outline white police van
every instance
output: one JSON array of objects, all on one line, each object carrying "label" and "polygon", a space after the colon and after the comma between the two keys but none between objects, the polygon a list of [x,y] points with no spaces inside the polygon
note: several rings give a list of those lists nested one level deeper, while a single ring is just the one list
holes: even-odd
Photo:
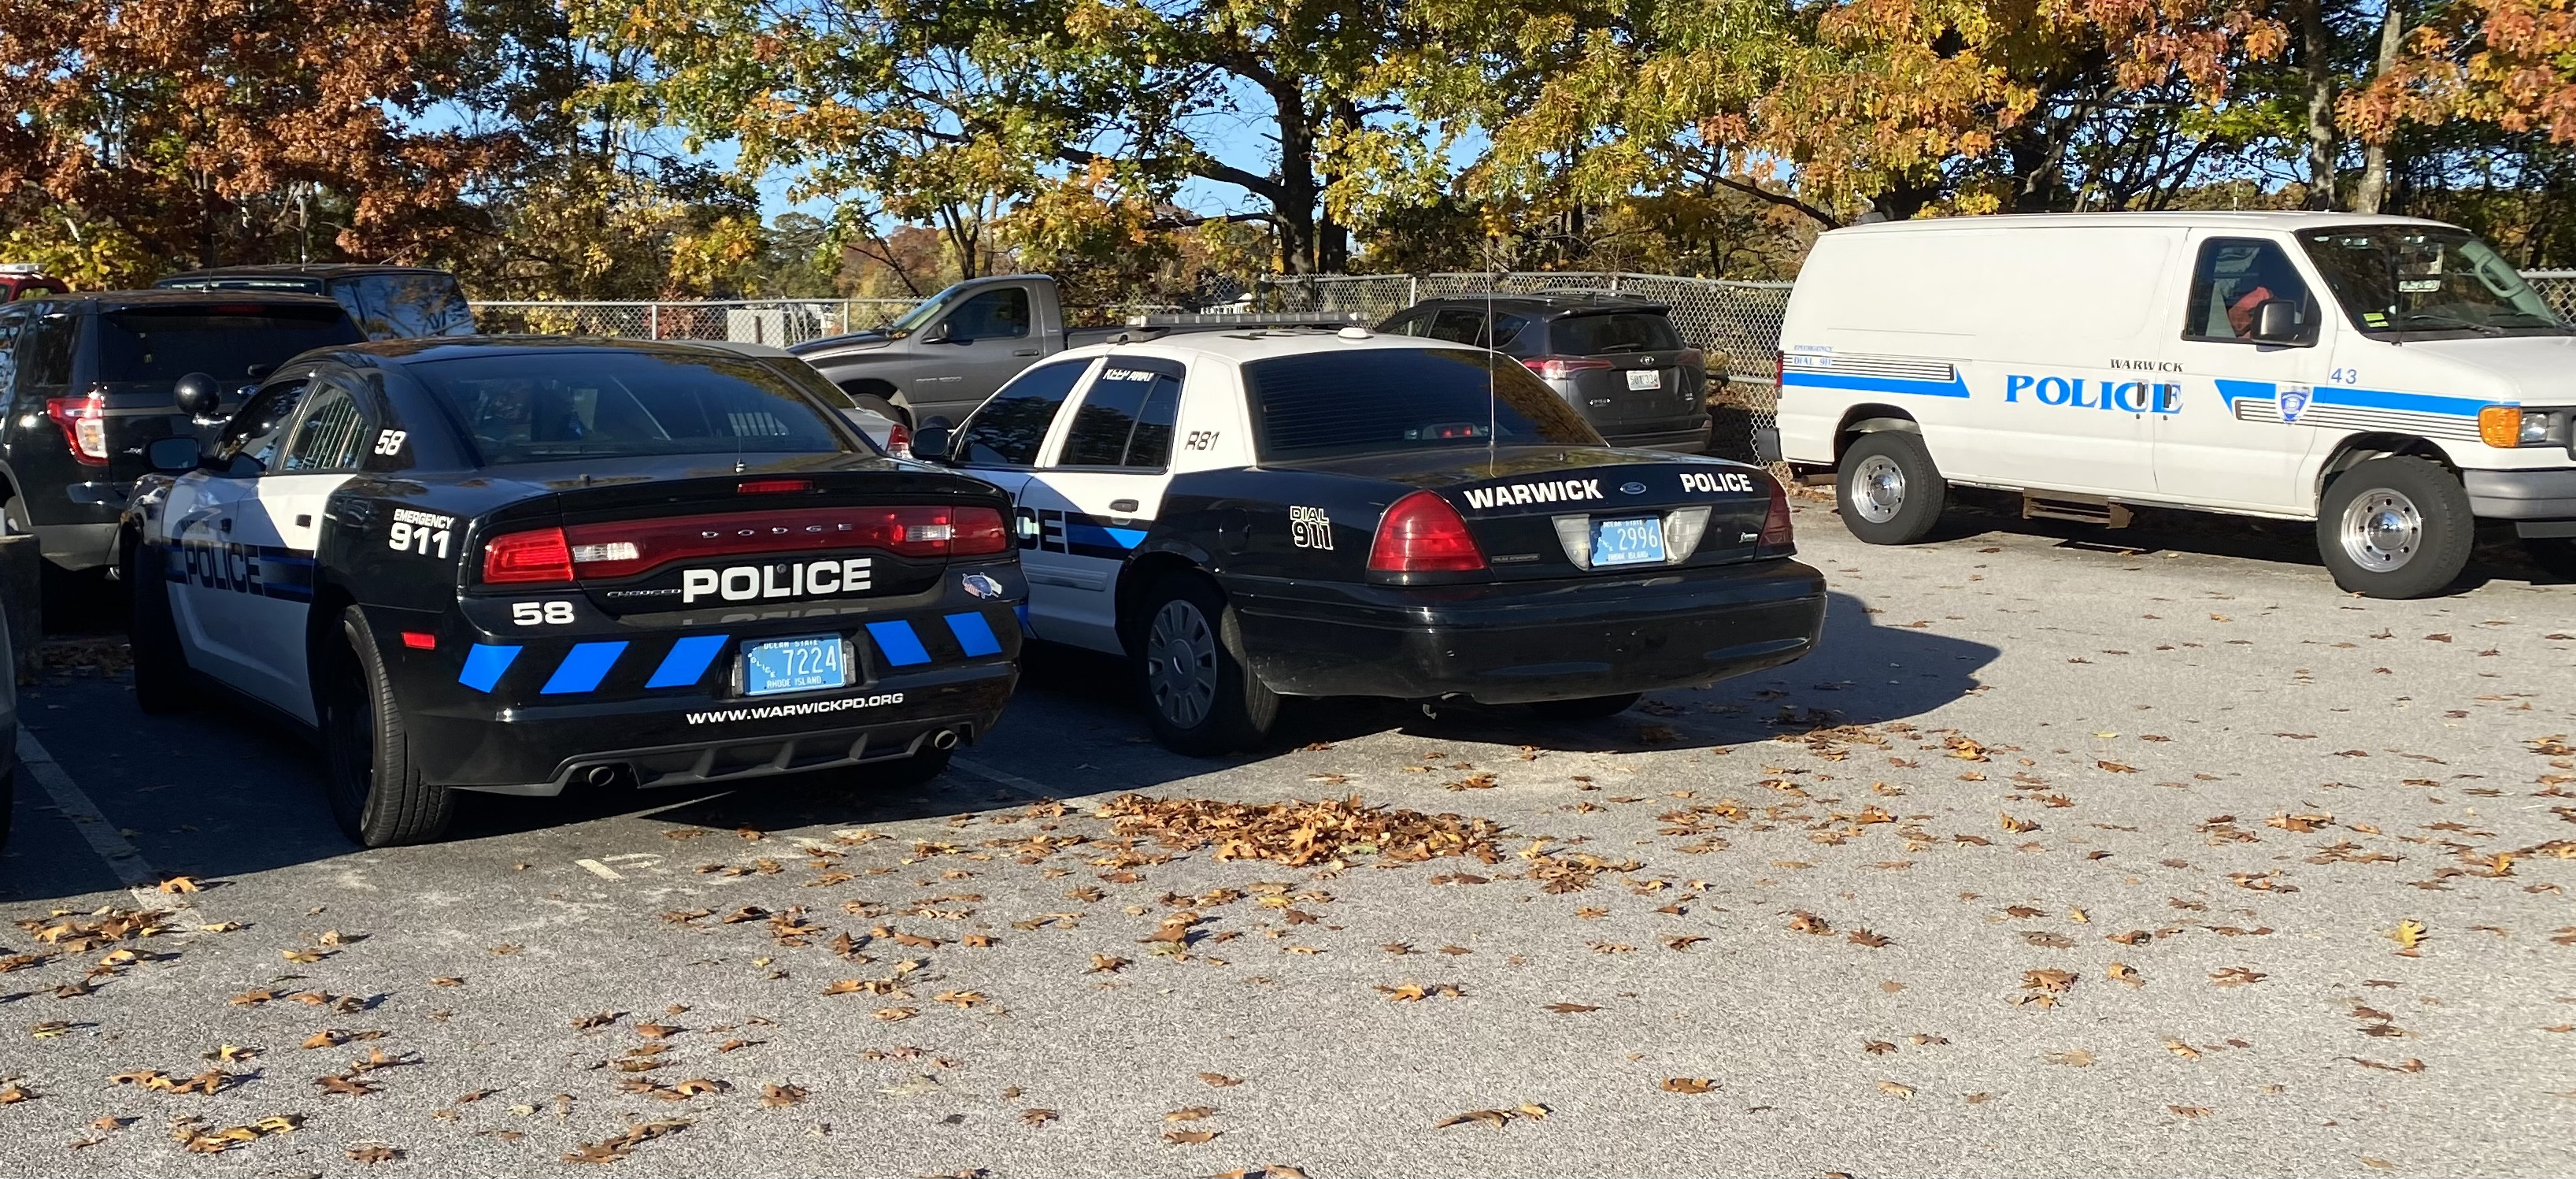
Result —
[{"label": "white police van", "polygon": [[2466,564],[2476,517],[2511,521],[2538,562],[2563,575],[2576,566],[2576,333],[2498,253],[2462,229],[2430,221],[2342,214],[2189,212],[1947,218],[1860,226],[1823,234],[1806,262],[1786,311],[1781,343],[1780,452],[1791,465],[1835,468],[1844,523],[1868,543],[1910,544],[1931,532],[1951,483],[2023,492],[2028,514],[2124,521],[2127,503],[2318,521],[2319,551],[2341,587],[2376,597],[2416,597],[2445,589]]}]

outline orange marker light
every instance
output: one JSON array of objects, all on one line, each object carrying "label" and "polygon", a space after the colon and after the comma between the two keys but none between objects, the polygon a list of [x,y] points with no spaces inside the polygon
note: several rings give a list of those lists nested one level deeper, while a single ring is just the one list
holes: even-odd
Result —
[{"label": "orange marker light", "polygon": [[2478,416],[2479,432],[2482,441],[2488,446],[2500,448],[2512,448],[2519,445],[2522,421],[2522,410],[2516,406],[2488,406],[2481,409]]}]

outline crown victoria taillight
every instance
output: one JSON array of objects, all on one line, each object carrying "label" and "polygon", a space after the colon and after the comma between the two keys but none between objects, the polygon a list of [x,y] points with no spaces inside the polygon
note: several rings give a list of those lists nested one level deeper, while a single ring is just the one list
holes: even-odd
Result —
[{"label": "crown victoria taillight", "polygon": [[1480,571],[1488,565],[1461,515],[1446,500],[1429,491],[1416,491],[1399,498],[1387,509],[1376,531],[1367,567],[1372,572],[1408,573]]}]

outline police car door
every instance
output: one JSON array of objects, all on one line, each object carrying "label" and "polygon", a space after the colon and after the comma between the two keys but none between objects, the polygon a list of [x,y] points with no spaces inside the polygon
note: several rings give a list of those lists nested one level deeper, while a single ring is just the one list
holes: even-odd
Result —
[{"label": "police car door", "polygon": [[[1039,364],[1018,375],[975,410],[956,431],[948,451],[948,463],[975,477],[998,486],[1019,502],[1065,402],[1096,364],[1096,358],[1077,358]],[[1024,556],[1034,551],[1038,541],[1034,514],[1022,507],[1014,524]],[[1032,598],[1048,592],[1033,585]]]},{"label": "police car door", "polygon": [[1048,462],[1032,475],[1021,498],[1022,512],[1035,514],[1039,532],[1036,548],[1023,548],[1023,568],[1032,585],[1031,626],[1037,637],[1109,652],[1122,651],[1117,629],[1116,593],[1120,574],[1156,519],[1174,445],[1173,430],[1186,373],[1180,362],[1162,358],[1112,354],[1087,386]]},{"label": "police car door", "polygon": [[[2164,355],[2176,372],[2163,374],[2164,398],[2154,418],[2154,474],[2159,493],[2195,504],[2296,512],[2312,506],[2299,473],[2317,430],[2300,424],[2330,351],[2334,328],[2288,246],[2277,240],[2196,232],[2191,245],[2191,272],[2180,331],[2168,331]],[[2258,341],[2253,337],[2258,306],[2274,299],[2295,305],[2300,332],[2288,341]]]},{"label": "police car door", "polygon": [[191,666],[224,682],[246,687],[258,680],[249,629],[253,609],[248,599],[257,593],[255,552],[235,539],[241,501],[248,497],[262,472],[273,462],[309,386],[304,373],[275,381],[253,394],[219,431],[207,465],[176,478],[163,506],[161,521],[167,549],[171,610]]},{"label": "police car door", "polygon": [[[309,679],[307,640],[319,538],[329,496],[355,474],[368,449],[381,444],[360,378],[328,369],[311,380],[298,419],[265,471],[249,480],[228,511],[232,541],[251,559],[254,577],[240,599],[238,642],[245,654],[235,686],[307,722],[316,721]],[[434,530],[423,530],[429,556],[446,556],[437,549],[455,542]]]}]

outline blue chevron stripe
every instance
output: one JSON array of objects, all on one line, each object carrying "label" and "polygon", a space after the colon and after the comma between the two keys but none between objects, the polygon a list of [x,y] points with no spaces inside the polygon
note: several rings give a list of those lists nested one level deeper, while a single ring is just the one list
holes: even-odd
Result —
[{"label": "blue chevron stripe", "polygon": [[569,652],[541,690],[541,694],[550,695],[584,693],[594,691],[629,644],[624,641],[579,643]]},{"label": "blue chevron stripe", "polygon": [[930,662],[930,656],[909,623],[901,621],[866,623],[866,629],[874,639],[891,666],[907,666]]},{"label": "blue chevron stripe", "polygon": [[698,682],[723,648],[729,637],[724,635],[692,635],[677,641],[644,686],[648,689],[689,686]]}]

